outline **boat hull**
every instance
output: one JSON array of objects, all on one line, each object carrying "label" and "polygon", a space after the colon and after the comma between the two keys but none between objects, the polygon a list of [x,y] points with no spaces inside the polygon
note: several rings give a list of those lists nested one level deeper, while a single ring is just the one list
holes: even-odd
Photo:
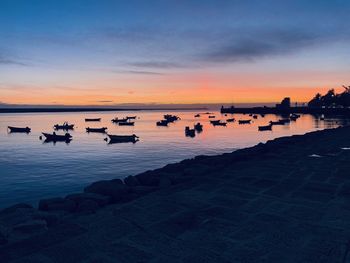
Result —
[{"label": "boat hull", "polygon": [[23,128],[17,127],[8,126],[8,130],[9,129],[11,133],[30,133],[31,131],[32,130],[28,127]]},{"label": "boat hull", "polygon": [[59,141],[66,142],[70,142],[72,140],[72,136],[68,134],[69,135],[57,135],[45,133],[41,133],[45,136],[46,140],[46,141],[59,142]]},{"label": "boat hull", "polygon": [[87,118],[86,117],[85,122],[100,122],[101,120],[101,118]]},{"label": "boat hull", "polygon": [[103,127],[105,128],[88,128],[90,127],[86,128],[86,132],[91,133],[89,132],[94,133],[106,133],[107,128]]}]

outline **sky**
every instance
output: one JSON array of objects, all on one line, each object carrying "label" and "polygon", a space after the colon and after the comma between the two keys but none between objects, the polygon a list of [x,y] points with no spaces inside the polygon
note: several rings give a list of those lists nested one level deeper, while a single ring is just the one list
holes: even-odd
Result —
[{"label": "sky", "polygon": [[350,1],[332,0],[286,0],[282,1],[262,0],[185,0],[110,1],[104,0],[0,0],[0,104],[107,105],[135,103],[147,104],[240,103],[253,103],[276,102],[289,95],[293,101],[304,102],[310,100],[316,92],[324,92],[328,89],[350,84],[350,18]]}]

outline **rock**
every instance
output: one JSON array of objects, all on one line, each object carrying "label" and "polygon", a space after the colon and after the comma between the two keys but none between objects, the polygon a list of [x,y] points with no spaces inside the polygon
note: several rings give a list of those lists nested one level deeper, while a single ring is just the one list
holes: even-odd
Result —
[{"label": "rock", "polygon": [[0,226],[0,246],[6,244],[8,242],[7,237],[4,232],[5,232],[3,227]]},{"label": "rock", "polygon": [[56,210],[62,211],[73,212],[75,209],[75,202],[71,200],[60,198],[52,198],[50,199],[43,199],[39,201],[39,210],[44,211],[58,211]]},{"label": "rock", "polygon": [[47,226],[51,226],[57,224],[59,222],[60,218],[57,214],[50,212],[37,211],[39,212],[33,216],[33,219],[45,220],[47,224]]},{"label": "rock", "polygon": [[135,186],[130,188],[130,193],[136,194],[137,196],[141,196],[147,194],[156,190],[157,188],[158,187],[144,186]]},{"label": "rock", "polygon": [[107,196],[111,197],[113,203],[114,202],[118,202],[123,201],[125,197],[129,191],[129,187],[122,183],[122,181],[118,179],[119,180],[104,181],[100,181],[93,183],[85,188],[84,191],[86,193],[93,193]]},{"label": "rock", "polygon": [[96,201],[87,199],[79,203],[76,209],[77,212],[84,213],[93,213],[100,207],[98,203]]},{"label": "rock", "polygon": [[169,178],[165,177],[161,177],[159,181],[159,187],[162,188],[166,188],[171,186],[172,184],[172,182]]},{"label": "rock", "polygon": [[154,171],[147,171],[149,172],[142,173],[135,176],[138,181],[139,181],[141,185],[146,186],[158,186],[159,184],[159,175],[157,176]]},{"label": "rock", "polygon": [[109,196],[93,193],[79,193],[75,194],[72,194],[65,197],[66,199],[74,201],[77,205],[78,205],[83,202],[89,200],[91,200],[98,204],[98,206],[102,207],[110,203],[111,202],[111,198]]},{"label": "rock", "polygon": [[124,183],[129,186],[136,186],[140,185],[140,183],[135,176],[129,176],[124,179]]},{"label": "rock", "polygon": [[40,232],[46,230],[47,230],[47,224],[45,220],[34,220],[19,224],[13,227],[13,231],[19,232],[21,233],[28,234]]},{"label": "rock", "polygon": [[0,211],[0,215],[4,214],[8,214],[14,212],[18,209],[22,208],[23,209],[33,209],[33,206],[32,206],[28,204],[23,203],[19,203],[19,204],[14,205],[6,208]]}]

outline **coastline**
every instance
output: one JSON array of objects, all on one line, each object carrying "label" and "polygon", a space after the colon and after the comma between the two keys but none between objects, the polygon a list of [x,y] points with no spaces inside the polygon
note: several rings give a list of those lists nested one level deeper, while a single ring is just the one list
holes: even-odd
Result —
[{"label": "coastline", "polygon": [[[39,201],[39,210],[23,203],[0,211],[0,256],[4,262],[114,262],[115,258],[122,262],[135,262],[142,259],[146,262],[175,262],[197,260],[205,260],[211,262],[257,262],[274,260],[297,262],[341,262],[348,254],[347,240],[350,236],[350,206],[346,203],[350,194],[350,178],[346,177],[350,155],[347,144],[350,127],[338,128],[279,138],[231,153],[215,156],[200,156],[126,178],[122,181],[118,179],[93,183],[86,187],[83,193]],[[76,252],[60,259],[55,251],[66,253],[74,248]]]}]

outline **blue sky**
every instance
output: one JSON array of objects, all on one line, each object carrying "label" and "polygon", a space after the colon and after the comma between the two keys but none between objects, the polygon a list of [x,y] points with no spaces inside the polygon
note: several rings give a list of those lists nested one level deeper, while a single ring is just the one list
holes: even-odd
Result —
[{"label": "blue sky", "polygon": [[[111,94],[104,99],[114,103],[139,102],[175,103],[192,102],[180,97],[190,97],[204,86],[208,89],[223,89],[239,101],[253,101],[260,98],[249,97],[249,90],[256,88],[296,89],[296,95],[302,88],[335,87],[349,81],[350,57],[348,49],[350,38],[349,1],[154,1],[38,1],[0,0],[0,101],[4,103],[37,103],[43,100],[50,103],[78,100],[78,92],[90,98],[102,92]],[[212,101],[210,97],[202,96],[203,103]],[[246,88],[246,93],[235,92]],[[216,102],[226,98],[218,96]],[[169,100],[169,94],[173,94],[173,100]],[[203,83],[203,79],[207,79],[209,83]]]}]

